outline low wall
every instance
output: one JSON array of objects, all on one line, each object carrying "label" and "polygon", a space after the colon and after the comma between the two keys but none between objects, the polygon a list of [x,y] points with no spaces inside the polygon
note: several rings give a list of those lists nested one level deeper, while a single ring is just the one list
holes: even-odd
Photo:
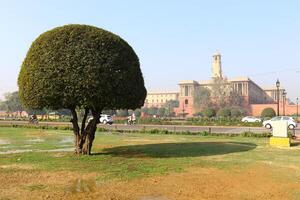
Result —
[{"label": "low wall", "polygon": [[[273,108],[277,114],[277,104],[250,104],[250,114],[254,116],[260,116],[262,112],[265,108]],[[297,106],[295,105],[286,104],[285,107],[285,115],[296,115],[297,111]],[[280,104],[279,107],[279,115],[284,115],[283,110],[283,104]],[[298,108],[299,110],[299,107]],[[300,113],[300,110],[299,111]]]}]

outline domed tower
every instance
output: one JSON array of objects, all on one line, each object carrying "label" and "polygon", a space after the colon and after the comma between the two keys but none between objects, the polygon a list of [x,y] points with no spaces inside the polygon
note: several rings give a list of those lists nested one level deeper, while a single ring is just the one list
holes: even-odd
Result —
[{"label": "domed tower", "polygon": [[222,78],[222,74],[221,59],[221,55],[218,51],[213,55],[212,68],[212,78]]}]

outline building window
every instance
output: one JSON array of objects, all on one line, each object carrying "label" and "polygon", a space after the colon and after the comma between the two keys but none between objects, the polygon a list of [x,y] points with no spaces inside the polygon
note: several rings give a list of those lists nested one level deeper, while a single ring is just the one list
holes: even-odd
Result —
[{"label": "building window", "polygon": [[185,103],[187,106],[188,102],[188,99],[185,99]]},{"label": "building window", "polygon": [[190,95],[188,93],[188,88],[189,90],[188,86],[185,86],[185,96],[186,96]]}]

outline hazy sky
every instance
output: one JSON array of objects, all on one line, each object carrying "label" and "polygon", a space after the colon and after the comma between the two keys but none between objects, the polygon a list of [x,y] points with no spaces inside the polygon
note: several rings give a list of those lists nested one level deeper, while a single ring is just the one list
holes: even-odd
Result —
[{"label": "hazy sky", "polygon": [[74,23],[94,25],[116,33],[124,39],[134,48],[140,59],[142,69],[148,91],[178,90],[178,81],[183,80],[197,80],[208,79],[211,75],[211,64],[212,54],[218,49],[222,55],[223,72],[229,78],[239,76],[248,76],[262,87],[275,85],[277,77],[287,90],[288,96],[293,100],[300,95],[300,65],[299,61],[300,57],[300,1],[283,0],[253,0],[249,1],[233,0],[216,0],[212,1],[190,0],[153,0],[149,1],[135,0],[109,0],[103,1],[81,0],[28,0],[24,1],[10,0],[0,0],[0,22],[1,26],[0,37],[0,99],[5,92],[17,90],[17,78],[21,64],[31,43],[40,34],[57,26]]}]

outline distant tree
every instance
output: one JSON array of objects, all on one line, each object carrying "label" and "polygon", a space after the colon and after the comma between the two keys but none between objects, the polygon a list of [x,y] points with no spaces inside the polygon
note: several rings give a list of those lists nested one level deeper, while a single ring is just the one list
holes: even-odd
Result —
[{"label": "distant tree", "polygon": [[111,115],[111,116],[116,114],[116,111],[114,110],[105,110],[101,112],[103,113],[101,114],[104,114]]},{"label": "distant tree", "polygon": [[261,116],[262,117],[272,117],[276,116],[276,112],[275,111],[273,108],[266,108],[262,111]]},{"label": "distant tree", "polygon": [[228,98],[228,104],[226,105],[231,106],[236,106],[241,107],[245,104],[245,100],[243,96],[239,95],[235,90],[231,90],[229,95]]},{"label": "distant tree", "polygon": [[59,115],[70,116],[71,114],[70,110],[66,109],[61,109],[57,110],[57,111]]},{"label": "distant tree", "polygon": [[225,106],[229,106],[228,104],[228,100],[230,93],[230,85],[226,78],[215,78],[214,77],[213,82],[211,89],[211,96],[213,103],[214,104],[216,108],[224,108]]},{"label": "distant tree", "polygon": [[134,113],[136,117],[140,117],[141,115],[141,109],[137,109],[133,111],[135,112]]},{"label": "distant tree", "polygon": [[127,117],[129,114],[127,109],[119,109],[121,110],[117,110],[116,115],[120,117]]},{"label": "distant tree", "polygon": [[212,104],[211,95],[211,91],[208,89],[204,87],[199,87],[195,89],[194,94],[194,105],[193,103],[194,108],[196,111],[197,112],[202,110],[206,107],[210,107]]},{"label": "distant tree", "polygon": [[210,89],[210,95],[211,103],[213,104],[216,109],[218,109],[226,107],[231,107],[235,106],[242,107],[245,103],[245,101],[243,97],[235,91],[230,83],[226,78],[220,78],[222,77],[218,78],[213,78],[213,83]]},{"label": "distant tree", "polygon": [[164,115],[166,117],[174,116],[175,114],[174,109],[179,107],[179,101],[177,100],[172,100],[168,101],[161,107],[165,108]]},{"label": "distant tree", "polygon": [[231,108],[231,116],[234,117],[238,117],[242,116],[242,109],[238,108]]},{"label": "distant tree", "polygon": [[164,117],[166,113],[166,108],[162,107],[160,108],[158,108],[157,112],[157,116],[158,115],[162,117]]},{"label": "distant tree", "polygon": [[147,115],[148,115],[149,109],[148,107],[143,107],[141,110],[141,112]]},{"label": "distant tree", "polygon": [[4,101],[0,101],[0,110],[3,111],[7,111],[8,109],[6,103]]},{"label": "distant tree", "polygon": [[208,108],[210,107],[206,108],[205,108],[202,113],[203,113],[204,116],[207,117],[211,118],[212,117],[216,116],[216,111],[212,108]]},{"label": "distant tree", "polygon": [[[38,109],[46,108],[53,109],[69,109],[72,114],[72,118],[73,132],[75,136],[75,141],[76,153],[90,154],[101,112],[104,110],[115,109],[136,109],[143,105],[146,95],[146,91],[138,57],[130,45],[120,37],[112,33],[96,27],[84,25],[66,25],[46,32],[40,35],[32,44],[21,67],[18,82],[21,101],[27,108]],[[78,121],[77,108],[84,109],[84,114],[80,128]],[[87,122],[87,116],[91,112],[93,119]]]},{"label": "distant tree", "polygon": [[157,115],[158,113],[158,108],[156,107],[151,107],[149,108],[148,109],[148,115]]},{"label": "distant tree", "polygon": [[11,93],[7,93],[4,95],[4,99],[5,99],[2,103],[2,108],[3,108],[8,112],[17,112],[21,117],[21,115],[24,110],[22,104],[21,104],[19,96],[18,91],[16,91]]},{"label": "distant tree", "polygon": [[231,112],[230,108],[222,108],[218,110],[217,115],[219,117],[230,117],[231,116]]}]

